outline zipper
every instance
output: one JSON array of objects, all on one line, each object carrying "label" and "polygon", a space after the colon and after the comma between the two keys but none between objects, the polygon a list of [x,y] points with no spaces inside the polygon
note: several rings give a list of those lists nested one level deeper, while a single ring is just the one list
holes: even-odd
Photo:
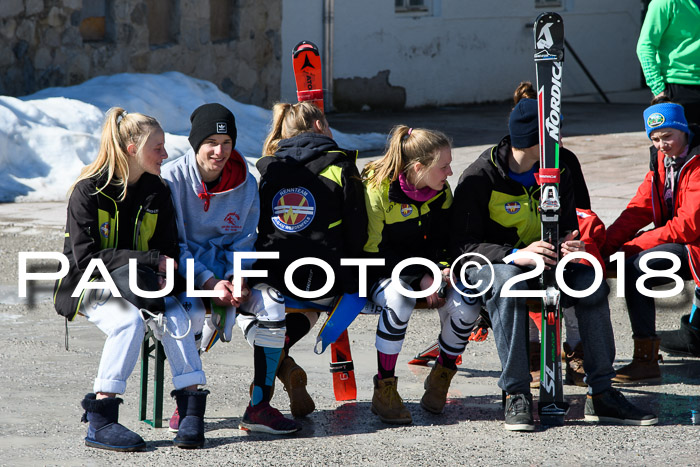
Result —
[{"label": "zipper", "polygon": [[143,205],[140,205],[138,210],[137,213],[135,224],[133,239],[133,245],[132,249],[137,251],[137,245],[138,237],[140,232],[140,228],[142,221],[142,216],[141,214],[143,210]]},{"label": "zipper", "polygon": [[[694,155],[691,158],[684,163],[679,172],[677,177],[676,186],[677,187],[684,172],[686,168],[693,159],[698,156]],[[676,214],[677,210],[677,203],[678,189],[674,190],[674,195],[673,212],[671,216],[672,217]]]}]

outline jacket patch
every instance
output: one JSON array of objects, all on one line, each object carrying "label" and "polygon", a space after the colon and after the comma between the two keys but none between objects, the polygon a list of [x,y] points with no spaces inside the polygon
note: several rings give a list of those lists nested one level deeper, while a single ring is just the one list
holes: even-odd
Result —
[{"label": "jacket patch", "polygon": [[316,206],[314,198],[310,191],[302,187],[296,187],[282,189],[273,197],[272,204],[272,208],[273,214],[272,221],[277,229],[287,232],[298,232],[306,228],[313,221],[316,211]]},{"label": "jacket patch", "polygon": [[521,206],[519,202],[509,202],[504,205],[504,206],[507,213],[511,214],[515,214],[520,211],[521,207]]},{"label": "jacket patch", "polygon": [[400,211],[403,217],[407,217],[411,215],[413,212],[413,206],[409,204],[402,204],[401,207],[401,211]]},{"label": "jacket patch", "polygon": [[110,237],[109,236],[110,230],[110,226],[109,222],[106,222],[101,225],[99,229],[100,233],[105,239]]},{"label": "jacket patch", "polygon": [[242,226],[239,224],[240,220],[240,216],[235,212],[230,212],[225,216],[224,220],[226,223],[221,227],[223,231],[230,232],[239,232],[242,230]]}]

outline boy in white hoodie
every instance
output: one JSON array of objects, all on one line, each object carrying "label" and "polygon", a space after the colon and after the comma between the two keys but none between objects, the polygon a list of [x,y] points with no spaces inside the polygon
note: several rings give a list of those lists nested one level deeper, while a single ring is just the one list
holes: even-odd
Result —
[{"label": "boy in white hoodie", "polygon": [[[301,424],[285,417],[276,409],[270,406],[271,390],[284,341],[286,328],[284,304],[278,291],[263,284],[250,289],[244,278],[233,276],[233,253],[254,251],[259,213],[259,199],[256,179],[249,173],[245,159],[234,149],[237,133],[234,116],[227,108],[219,104],[205,104],[194,110],[190,118],[192,125],[189,138],[192,149],[182,157],[163,167],[162,175],[170,187],[177,216],[180,250],[178,273],[185,279],[192,267],[195,289],[218,291],[221,296],[213,298],[188,297],[182,305],[197,310],[206,308],[220,313],[212,313],[212,321],[221,340],[228,341],[231,337],[231,329],[238,313],[255,316],[244,335],[254,350],[254,377],[251,398],[240,424],[241,429],[279,434],[293,433],[301,429]],[[234,296],[234,281],[240,282],[242,290],[241,297]],[[201,334],[204,322],[193,322],[193,330]],[[241,265],[244,270],[251,268],[254,260],[244,260]],[[204,346],[208,348],[217,335],[205,340]],[[227,320],[215,319],[223,315]],[[191,316],[204,316],[201,312]]]}]

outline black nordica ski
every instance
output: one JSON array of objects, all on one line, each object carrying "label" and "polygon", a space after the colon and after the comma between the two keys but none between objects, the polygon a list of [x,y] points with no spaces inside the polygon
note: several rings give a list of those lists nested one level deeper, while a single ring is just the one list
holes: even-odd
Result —
[{"label": "black nordica ski", "polygon": [[[564,54],[564,31],[562,18],[558,14],[549,12],[539,15],[534,26],[535,53],[534,58],[536,64],[539,124],[540,157],[539,181],[541,186],[540,207],[542,240],[555,245],[559,256],[559,222],[560,208],[559,185],[560,178],[559,161],[561,106],[562,88],[561,83]],[[543,302],[541,346],[541,374],[540,394],[538,408],[541,425],[560,426],[564,424],[564,418],[568,410],[568,404],[564,402],[561,362],[561,323],[560,292],[556,283],[555,271],[553,267],[544,271],[541,278],[542,286],[545,291]]]}]

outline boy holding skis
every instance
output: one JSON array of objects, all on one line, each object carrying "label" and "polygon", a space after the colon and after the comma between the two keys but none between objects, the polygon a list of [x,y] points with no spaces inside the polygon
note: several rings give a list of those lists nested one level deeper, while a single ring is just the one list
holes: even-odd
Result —
[{"label": "boy holding skis", "polygon": [[[525,298],[503,296],[503,287],[507,281],[531,269],[536,263],[526,258],[519,258],[506,265],[503,261],[504,257],[519,250],[535,253],[549,269],[556,267],[556,246],[540,240],[539,187],[535,178],[539,162],[537,101],[523,98],[511,112],[509,123],[510,134],[484,153],[463,172],[456,189],[451,224],[451,256],[456,258],[466,253],[479,253],[493,265],[493,276],[489,267],[469,267],[465,275],[477,292],[488,292],[481,296],[492,321],[495,340],[503,370],[498,385],[506,394],[505,429],[517,431],[534,431],[528,364],[528,313]],[[588,393],[585,408],[585,421],[608,422],[635,425],[654,425],[658,420],[655,415],[639,409],[627,401],[621,393],[612,387],[613,367],[615,348],[607,296],[608,288],[604,281],[595,291],[579,299],[562,295],[562,307],[575,305],[586,359],[584,363]],[[585,250],[585,244],[577,239],[577,222],[569,174],[564,166],[561,176],[561,231],[570,233],[560,242],[561,256]],[[579,264],[569,264],[564,273],[565,282],[574,290],[585,290],[594,282],[593,268]],[[510,288],[514,291],[531,288],[527,282],[519,281]],[[485,262],[472,256],[465,259]]]}]

